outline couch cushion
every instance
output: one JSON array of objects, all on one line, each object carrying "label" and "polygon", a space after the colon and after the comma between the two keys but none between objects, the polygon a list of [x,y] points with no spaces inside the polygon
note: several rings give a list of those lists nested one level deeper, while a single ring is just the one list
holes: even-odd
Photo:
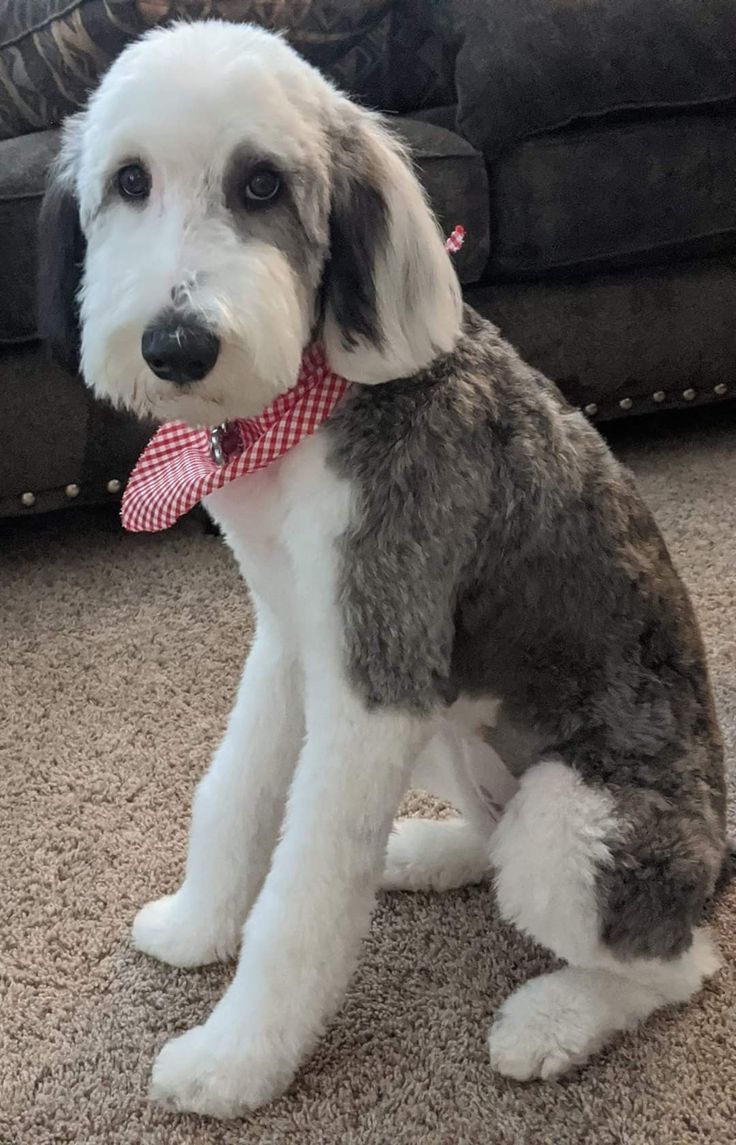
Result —
[{"label": "couch cushion", "polygon": [[711,259],[673,266],[644,268],[582,280],[521,283],[501,283],[471,288],[467,300],[498,325],[503,333],[529,362],[558,383],[570,402],[588,408],[589,415],[607,418],[681,406],[688,408],[736,396],[736,265],[733,259]]},{"label": "couch cushion", "polygon": [[459,102],[458,129],[492,160],[507,146],[534,133],[548,131],[582,117],[602,116],[625,109],[650,110],[721,102],[736,96],[736,4],[729,0],[477,0],[445,0],[433,5],[438,35],[458,48],[455,71]]},{"label": "couch cushion", "polygon": [[571,131],[526,140],[495,165],[492,172],[494,242],[490,267],[494,274],[531,277],[551,271],[634,265],[736,249],[736,112],[730,111]]},{"label": "couch cushion", "polygon": [[[36,338],[36,225],[47,169],[59,146],[59,132],[52,130],[0,142],[0,343],[12,344]],[[410,147],[420,175],[444,228],[448,231],[457,223],[463,224],[468,232],[468,242],[453,259],[463,282],[471,282],[479,278],[489,257],[488,192],[483,158],[472,146],[451,132],[431,124],[396,118],[391,122]]]},{"label": "couch cushion", "polygon": [[248,21],[272,28],[284,29],[289,40],[308,60],[326,71],[341,86],[378,106],[387,106],[389,49],[392,0],[71,0],[14,0],[0,7],[0,140],[54,126],[81,104],[102,73],[127,42],[152,27],[178,18],[193,19],[218,17],[236,22]]}]

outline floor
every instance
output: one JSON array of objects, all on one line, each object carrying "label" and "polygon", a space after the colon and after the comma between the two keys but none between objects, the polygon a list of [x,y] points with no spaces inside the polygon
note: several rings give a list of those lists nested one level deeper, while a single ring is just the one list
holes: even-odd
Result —
[{"label": "floor", "polygon": [[[127,934],[135,909],[150,897],[174,888],[181,874],[191,793],[223,726],[252,630],[247,601],[224,545],[190,520],[163,536],[124,536],[108,511],[77,511],[42,519],[0,523],[0,697],[0,905],[0,1142],[4,1145],[189,1145],[293,1142],[297,1145],[527,1145],[592,1142],[596,1145],[733,1141],[736,1122],[736,884],[716,906],[713,922],[727,965],[689,1009],[661,1014],[565,1082],[522,1086],[494,1076],[486,1062],[485,1035],[493,1010],[515,985],[548,966],[548,958],[498,920],[488,886],[437,896],[384,895],[345,1007],[290,1093],[271,1107],[232,1126],[170,1115],[146,1103],[147,1076],[154,1053],[170,1033],[202,1020],[228,980],[230,967],[183,973],[157,964],[133,952]],[[709,650],[715,691],[731,761],[736,754],[736,412],[726,406],[611,430],[613,445],[634,469],[693,593]]]}]

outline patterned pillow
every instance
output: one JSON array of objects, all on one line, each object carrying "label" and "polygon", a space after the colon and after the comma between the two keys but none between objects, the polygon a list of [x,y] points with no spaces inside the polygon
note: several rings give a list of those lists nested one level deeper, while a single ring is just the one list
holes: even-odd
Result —
[{"label": "patterned pillow", "polygon": [[52,127],[79,106],[126,42],[154,26],[177,18],[194,19],[217,17],[236,22],[248,21],[284,31],[294,47],[342,86],[374,106],[386,106],[391,94],[387,81],[391,11],[394,0],[171,0],[15,0],[0,6],[0,140]]}]

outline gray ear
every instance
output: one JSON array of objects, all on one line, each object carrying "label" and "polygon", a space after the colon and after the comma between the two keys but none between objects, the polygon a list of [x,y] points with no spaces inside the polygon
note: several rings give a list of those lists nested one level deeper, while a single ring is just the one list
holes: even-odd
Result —
[{"label": "gray ear", "polygon": [[80,334],[78,304],[78,295],[86,247],[80,224],[79,207],[63,158],[51,170],[40,214],[38,237],[39,241],[37,283],[38,327],[41,338],[46,342],[54,358],[75,374],[79,369]]},{"label": "gray ear", "polygon": [[371,384],[416,374],[438,355],[452,349],[461,329],[462,305],[459,284],[436,221],[401,144],[387,131],[379,117],[346,102],[345,120],[334,148],[330,226],[331,251],[325,274],[323,338],[328,359],[334,371],[353,381]]},{"label": "gray ear", "polygon": [[379,317],[376,277],[377,255],[388,241],[388,206],[380,187],[380,180],[363,170],[357,162],[347,162],[348,154],[343,154],[343,162],[334,175],[330,219],[330,255],[326,270],[325,289],[331,311],[345,348],[357,350],[359,337],[380,351],[385,341]]}]

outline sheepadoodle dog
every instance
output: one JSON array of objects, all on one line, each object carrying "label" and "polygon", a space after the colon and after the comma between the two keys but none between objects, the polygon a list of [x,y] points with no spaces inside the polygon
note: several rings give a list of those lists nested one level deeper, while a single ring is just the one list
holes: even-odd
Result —
[{"label": "sheepadoodle dog", "polygon": [[[153,1068],[152,1094],[171,1107],[229,1118],[267,1102],[288,1086],[342,1001],[380,887],[445,890],[492,876],[501,913],[566,964],[516,989],[496,1014],[487,1039],[491,1067],[514,1079],[553,1078],[582,1063],[618,1032],[631,1029],[658,1008],[689,999],[720,964],[700,917],[725,861],[724,765],[702,644],[687,594],[633,482],[592,427],[476,313],[464,306],[451,258],[403,149],[378,116],[355,105],[276,36],[254,27],[214,21],[156,30],[121,53],[82,112],[69,121],[43,210],[41,300],[45,334],[98,394],[154,419],[204,427],[255,417],[294,387],[305,350],[318,345],[332,371],[351,383],[322,425],[272,463],[213,492],[205,501],[239,560],[257,612],[257,633],[224,739],[195,795],[185,877],[179,890],[143,907],[132,926],[136,948],[176,967],[191,967],[239,955],[233,981],[205,1023],[164,1044]],[[450,799],[461,815],[448,821],[392,821],[410,785]]]}]

